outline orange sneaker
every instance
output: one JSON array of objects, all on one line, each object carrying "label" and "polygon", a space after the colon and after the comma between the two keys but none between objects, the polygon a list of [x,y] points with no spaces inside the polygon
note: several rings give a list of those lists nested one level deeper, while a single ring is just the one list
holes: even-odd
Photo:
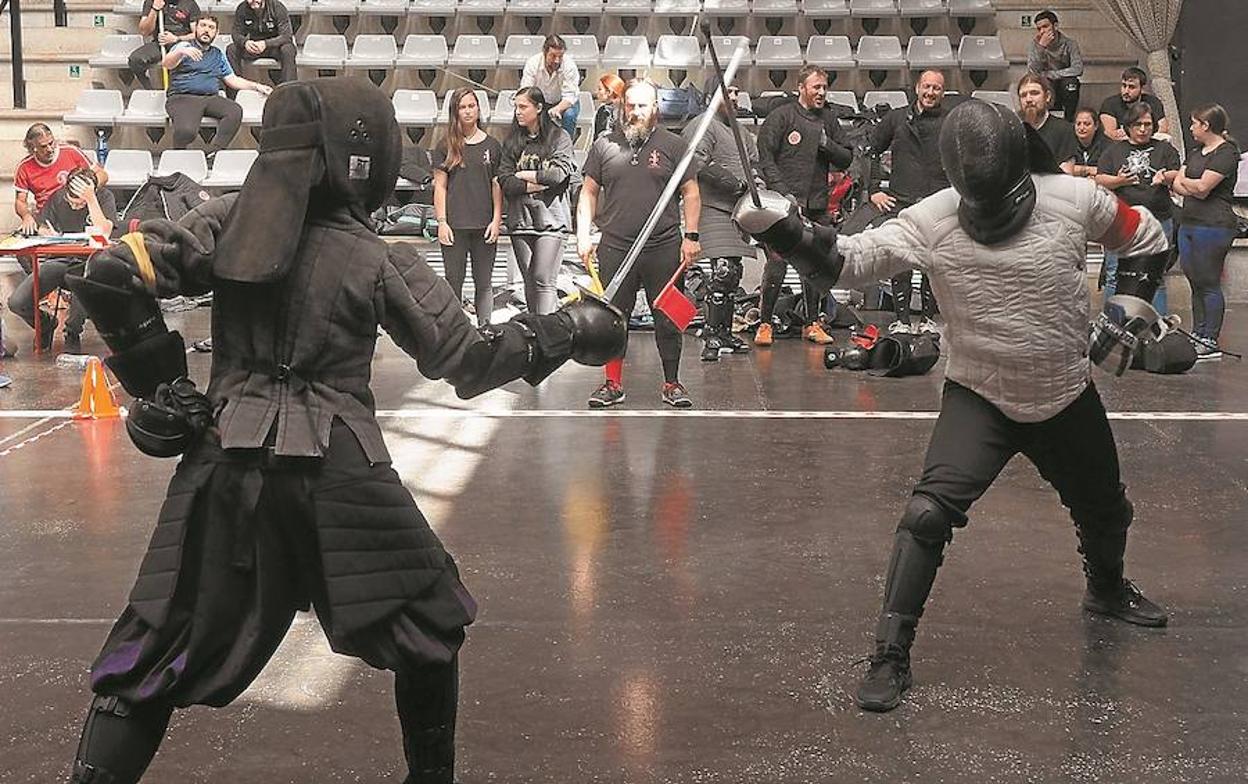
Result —
[{"label": "orange sneaker", "polygon": [[834,338],[826,333],[820,324],[814,323],[803,328],[802,333],[803,340],[807,340],[819,345],[826,345],[834,343]]},{"label": "orange sneaker", "polygon": [[767,323],[761,323],[757,328],[754,338],[755,345],[760,346],[770,346],[774,343],[772,326]]}]

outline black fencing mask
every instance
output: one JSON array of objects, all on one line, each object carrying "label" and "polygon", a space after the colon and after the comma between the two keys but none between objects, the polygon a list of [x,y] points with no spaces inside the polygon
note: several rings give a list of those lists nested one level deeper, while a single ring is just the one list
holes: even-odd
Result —
[{"label": "black fencing mask", "polygon": [[939,140],[941,160],[950,181],[961,197],[959,212],[960,225],[975,241],[989,245],[1001,242],[1018,232],[1029,218],[1035,206],[1036,194],[1029,163],[1030,140],[1021,119],[1012,111],[1000,105],[973,99],[962,103],[949,112],[942,125]]},{"label": "black fencing mask", "polygon": [[265,104],[261,129],[260,154],[250,171],[217,248],[213,274],[222,279],[247,283],[271,282],[285,277],[295,259],[308,213],[345,207],[362,222],[393,192],[401,160],[401,136],[390,99],[367,80],[346,77],[287,83],[275,89]]}]

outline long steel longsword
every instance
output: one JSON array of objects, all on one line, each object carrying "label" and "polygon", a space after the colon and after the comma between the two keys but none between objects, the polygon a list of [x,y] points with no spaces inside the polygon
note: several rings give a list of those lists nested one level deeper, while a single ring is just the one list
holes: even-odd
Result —
[{"label": "long steel longsword", "polygon": [[[698,145],[705,135],[726,91],[721,89],[715,93],[688,143],[687,151],[680,160],[641,230],[631,246],[620,267],[613,276],[603,295],[609,302],[619,290],[666,207],[673,197],[683,175],[692,161]],[[742,47],[739,47],[730,60],[724,79],[731,79],[742,59]]]}]

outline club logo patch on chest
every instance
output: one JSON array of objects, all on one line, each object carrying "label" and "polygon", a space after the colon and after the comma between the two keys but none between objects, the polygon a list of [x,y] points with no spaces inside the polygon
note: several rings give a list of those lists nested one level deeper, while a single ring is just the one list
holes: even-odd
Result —
[{"label": "club logo patch on chest", "polygon": [[654,169],[659,169],[661,162],[661,156],[657,150],[653,150],[648,157],[648,167]]},{"label": "club logo patch on chest", "polygon": [[795,129],[788,134],[787,139],[788,143],[793,146],[796,146],[800,144],[802,140],[802,136],[800,132]]}]

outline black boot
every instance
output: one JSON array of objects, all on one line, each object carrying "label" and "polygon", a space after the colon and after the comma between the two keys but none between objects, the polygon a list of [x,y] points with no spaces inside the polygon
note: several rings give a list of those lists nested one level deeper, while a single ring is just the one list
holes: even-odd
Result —
[{"label": "black boot", "polygon": [[402,729],[404,750],[409,772],[403,784],[453,784],[454,764],[454,744],[458,694],[457,660],[453,660],[449,665],[430,666],[404,673],[396,673],[395,686],[396,704]]},{"label": "black boot", "polygon": [[139,781],[159,747],[165,733],[173,709],[170,703],[144,703],[132,706],[119,698],[96,696],[91,704],[74,762],[70,780],[70,784],[133,784]]},{"label": "black boot", "polygon": [[700,357],[702,362],[715,362],[719,360],[719,355],[724,348],[721,335],[719,329],[708,324],[703,330],[703,337],[704,343]]},{"label": "black boot", "polygon": [[1124,577],[1123,559],[1125,551],[1127,532],[1125,527],[1106,533],[1092,533],[1079,527],[1078,532],[1087,588],[1082,604],[1086,611],[1116,618],[1131,624],[1150,627],[1162,627],[1168,623],[1168,615],[1163,608],[1146,598],[1132,582]]},{"label": "black boot", "polygon": [[871,667],[858,688],[857,701],[861,708],[872,711],[888,711],[897,707],[903,694],[912,684],[909,653],[921,615],[943,557],[943,548],[950,535],[947,513],[925,496],[915,495],[907,507],[896,535],[886,583],[884,606],[877,627],[874,653],[867,659]]},{"label": "black boot", "polygon": [[868,659],[870,667],[860,684],[857,693],[858,706],[866,710],[880,712],[892,710],[898,706],[904,693],[912,684],[909,651],[918,621],[918,617],[886,612],[879,618],[875,651]]}]

